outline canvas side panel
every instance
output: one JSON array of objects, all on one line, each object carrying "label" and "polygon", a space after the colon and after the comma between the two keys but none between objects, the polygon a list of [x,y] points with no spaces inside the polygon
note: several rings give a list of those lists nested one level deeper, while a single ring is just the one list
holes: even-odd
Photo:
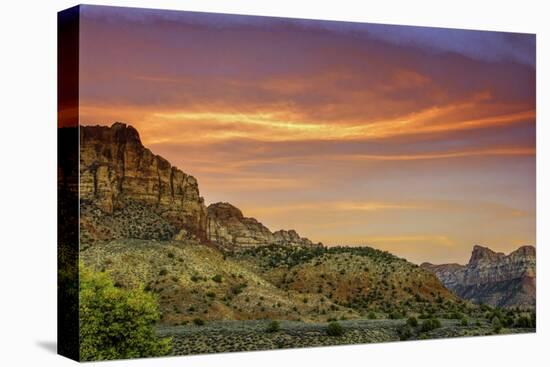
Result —
[{"label": "canvas side panel", "polygon": [[58,320],[57,327],[58,353],[74,360],[79,360],[79,299],[78,288],[79,234],[78,226],[79,216],[78,186],[79,181],[78,168],[79,156],[78,152],[79,142],[78,111],[79,89],[79,7],[74,7],[58,13],[58,167],[58,289],[57,293],[58,305]]}]

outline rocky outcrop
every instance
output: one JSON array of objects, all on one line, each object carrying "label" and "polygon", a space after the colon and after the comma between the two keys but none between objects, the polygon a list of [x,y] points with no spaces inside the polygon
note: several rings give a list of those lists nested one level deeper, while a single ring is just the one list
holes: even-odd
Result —
[{"label": "rocky outcrop", "polygon": [[321,244],[314,245],[309,239],[300,237],[296,231],[292,230],[280,230],[273,233],[265,226],[253,218],[244,217],[242,213],[239,209],[228,203],[216,203],[208,206],[207,227],[207,236],[209,240],[220,245],[223,249],[234,250],[241,248],[246,248],[270,245],[299,246],[317,246]]},{"label": "rocky outcrop", "polygon": [[523,246],[508,255],[492,251],[488,248],[475,245],[468,265],[448,264],[436,265],[425,263],[420,266],[433,272],[445,286],[459,296],[477,303],[483,303],[503,307],[534,307],[536,296],[536,249],[532,246]]},{"label": "rocky outcrop", "polygon": [[306,246],[315,246],[321,244],[315,244],[307,238],[301,238],[295,230],[279,230],[273,233],[274,239],[275,244],[285,245]]},{"label": "rocky outcrop", "polygon": [[[159,223],[164,237],[174,235],[183,230],[187,235],[206,240],[206,209],[203,198],[200,197],[197,179],[172,166],[166,159],[154,154],[142,145],[138,132],[132,127],[122,123],[115,123],[111,127],[101,126],[80,126],[80,188],[81,210],[84,214],[83,222],[85,231],[91,236],[108,237],[121,231],[120,224],[115,220],[118,212],[126,209],[131,205],[138,205],[141,211],[147,213],[139,217],[145,221],[149,221],[153,224]],[[133,235],[146,239],[155,238],[154,232],[135,230]],[[101,215],[97,215],[104,223],[94,226],[94,216],[85,216],[88,212],[92,213],[97,209],[101,210]],[[108,219],[114,222],[113,226],[108,225]]]}]

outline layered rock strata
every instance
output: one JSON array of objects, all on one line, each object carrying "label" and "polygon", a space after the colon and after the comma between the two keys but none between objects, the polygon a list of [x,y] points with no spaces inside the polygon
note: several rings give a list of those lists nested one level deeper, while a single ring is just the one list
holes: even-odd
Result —
[{"label": "layered rock strata", "polygon": [[503,307],[534,307],[536,296],[536,249],[532,246],[523,246],[507,255],[495,252],[488,248],[475,245],[470,259],[467,265],[451,264],[434,265],[426,262],[420,266],[433,272],[445,286],[459,296],[477,303],[483,303]]}]

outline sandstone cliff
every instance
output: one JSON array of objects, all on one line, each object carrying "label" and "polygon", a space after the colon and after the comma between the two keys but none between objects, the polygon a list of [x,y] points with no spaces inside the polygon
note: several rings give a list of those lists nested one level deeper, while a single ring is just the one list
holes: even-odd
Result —
[{"label": "sandstone cliff", "polygon": [[449,264],[435,265],[426,262],[420,266],[435,273],[444,285],[459,296],[477,303],[483,303],[503,307],[534,307],[536,297],[536,249],[531,246],[523,246],[508,255],[494,252],[488,248],[475,245],[468,265]]},{"label": "sandstone cliff", "polygon": [[212,204],[207,209],[199,192],[197,179],[172,166],[166,159],[154,154],[142,145],[138,132],[132,127],[122,123],[116,123],[111,126],[80,126],[80,158],[81,240],[85,243],[97,241],[128,238],[150,240],[177,240],[194,239],[204,243],[210,243],[227,250],[269,245],[302,246],[315,246],[309,239],[300,237],[295,230],[272,232],[256,219],[244,217],[239,209],[227,203]]},{"label": "sandstone cliff", "polygon": [[242,213],[239,209],[228,203],[216,203],[208,206],[207,225],[207,235],[208,239],[226,249],[235,250],[233,249],[270,245],[301,246],[314,246],[313,242],[306,238],[301,238],[295,230],[280,230],[272,233],[267,227],[253,218],[244,217]]},{"label": "sandstone cliff", "polygon": [[[116,234],[121,231],[127,231],[132,224],[120,222],[133,216],[134,226],[138,227],[143,224],[159,224],[159,228],[165,228],[167,238],[179,231],[206,240],[206,208],[203,200],[200,196],[197,182],[195,178],[170,165],[168,161],[153,153],[142,145],[137,131],[132,127],[122,123],[115,123],[111,127],[99,126],[86,126],[80,128],[80,194],[83,218],[81,225],[91,237],[127,237],[127,233]],[[150,231],[135,229],[133,237],[148,239],[156,235]],[[102,217],[112,225],[95,226],[92,217]],[[148,212],[137,220],[135,211]],[[120,211],[126,211],[125,215],[118,215]],[[103,213],[97,213],[98,208]]]}]

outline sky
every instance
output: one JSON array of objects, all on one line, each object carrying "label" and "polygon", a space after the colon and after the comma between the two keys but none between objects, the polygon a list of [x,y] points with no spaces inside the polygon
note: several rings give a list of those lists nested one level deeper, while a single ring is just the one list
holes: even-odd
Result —
[{"label": "sky", "polygon": [[416,262],[467,263],[474,243],[507,253],[524,244],[535,245],[535,35],[525,34],[199,13],[91,6],[82,6],[80,33],[80,123],[84,125],[110,125],[117,120],[137,127],[144,145],[196,178],[206,203],[229,202],[241,209],[244,215],[256,218],[272,230],[290,229],[326,245],[370,245]]}]

